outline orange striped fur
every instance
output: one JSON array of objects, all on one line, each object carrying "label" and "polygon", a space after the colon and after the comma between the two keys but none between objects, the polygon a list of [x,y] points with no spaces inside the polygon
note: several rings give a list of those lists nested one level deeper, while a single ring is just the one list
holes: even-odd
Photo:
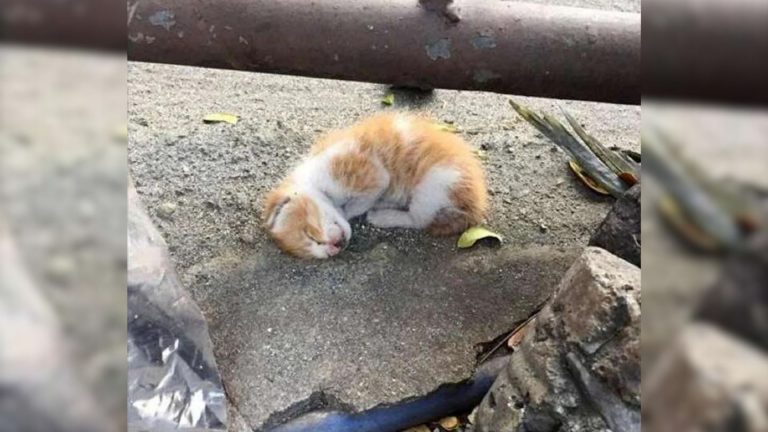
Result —
[{"label": "orange striped fur", "polygon": [[428,118],[407,113],[385,113],[368,118],[346,129],[331,132],[318,139],[307,158],[299,164],[281,184],[267,195],[264,207],[264,218],[267,229],[280,248],[286,252],[301,257],[325,258],[338,254],[352,237],[348,220],[366,213],[369,223],[377,226],[425,229],[433,235],[452,235],[483,221],[487,211],[487,194],[482,166],[469,145],[458,135],[438,129]]}]

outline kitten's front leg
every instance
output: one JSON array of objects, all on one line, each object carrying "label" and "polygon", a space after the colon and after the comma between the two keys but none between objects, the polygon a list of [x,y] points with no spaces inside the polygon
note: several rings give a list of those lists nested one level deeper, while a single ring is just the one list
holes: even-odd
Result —
[{"label": "kitten's front leg", "polygon": [[377,200],[378,196],[360,196],[352,198],[342,206],[342,210],[347,220],[349,220],[365,213],[371,208]]},{"label": "kitten's front leg", "polygon": [[412,214],[408,211],[404,211],[392,209],[382,209],[378,210],[372,210],[367,213],[367,221],[373,225],[382,228],[422,228],[421,224],[417,224]]}]

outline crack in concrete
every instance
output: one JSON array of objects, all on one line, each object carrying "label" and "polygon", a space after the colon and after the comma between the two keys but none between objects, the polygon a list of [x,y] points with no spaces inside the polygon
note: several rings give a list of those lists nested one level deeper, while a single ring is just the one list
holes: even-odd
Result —
[{"label": "crack in concrete", "polygon": [[325,391],[314,392],[308,398],[271,415],[259,431],[301,432],[313,430],[354,431],[358,432],[375,431],[380,432],[401,430],[416,425],[434,421],[447,415],[465,414],[477,405],[490,388],[498,374],[509,360],[508,356],[500,356],[488,361],[476,368],[472,376],[455,383],[444,383],[424,395],[407,397],[395,402],[383,403],[362,411],[356,411],[352,405]]}]

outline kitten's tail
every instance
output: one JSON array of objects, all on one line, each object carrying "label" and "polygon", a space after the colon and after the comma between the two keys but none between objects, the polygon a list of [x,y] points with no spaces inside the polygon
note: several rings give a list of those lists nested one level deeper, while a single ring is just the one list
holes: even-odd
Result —
[{"label": "kitten's tail", "polygon": [[435,236],[447,236],[461,233],[465,230],[482,222],[482,219],[455,208],[442,209],[435,217],[427,228],[428,234]]},{"label": "kitten's tail", "polygon": [[426,230],[431,234],[437,236],[445,236],[458,234],[469,228],[484,223],[487,212],[487,194],[483,172],[480,164],[477,159],[471,157],[463,162],[463,169],[468,172],[461,181],[454,185],[452,192],[453,206],[440,210]]}]

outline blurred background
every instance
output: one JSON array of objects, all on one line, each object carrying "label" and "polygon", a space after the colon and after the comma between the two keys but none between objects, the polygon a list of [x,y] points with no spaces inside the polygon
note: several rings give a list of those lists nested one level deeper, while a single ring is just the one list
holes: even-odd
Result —
[{"label": "blurred background", "polygon": [[[3,40],[0,50],[0,386],[0,431],[125,430],[126,250],[126,55],[119,50],[124,46],[125,3],[95,1],[6,1],[2,7]],[[643,5],[643,152],[645,156],[643,211],[643,359],[644,427],[651,431],[768,431],[768,243],[765,232],[768,203],[768,93],[765,78],[768,74],[768,2],[755,0],[644,0]]]},{"label": "blurred background", "polygon": [[3,45],[0,49],[0,260],[0,413],[0,431],[116,431],[125,429],[126,383],[126,165],[126,71],[124,54],[37,47]]},{"label": "blurred background", "polygon": [[768,243],[765,230],[768,205],[768,92],[760,76],[766,76],[768,44],[768,3],[761,1],[678,0],[674,1],[643,1],[643,95],[642,148],[645,159],[642,206],[643,280],[642,360],[643,370],[643,429],[651,431],[768,431],[768,297]]}]

